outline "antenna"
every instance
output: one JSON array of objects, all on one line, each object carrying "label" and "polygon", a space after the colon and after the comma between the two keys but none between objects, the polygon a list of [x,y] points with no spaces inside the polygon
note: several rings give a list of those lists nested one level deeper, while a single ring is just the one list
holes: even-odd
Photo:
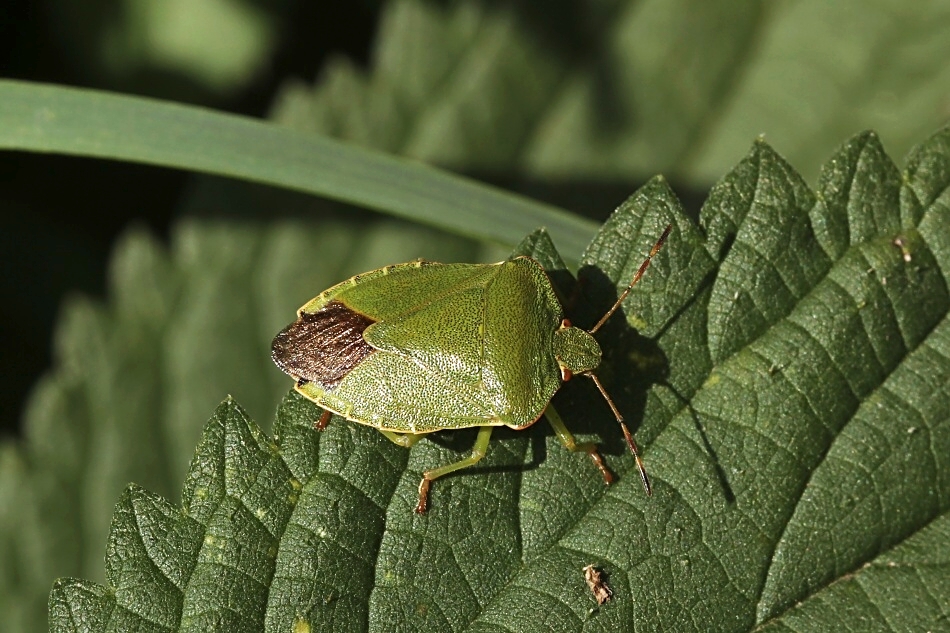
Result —
[{"label": "antenna", "polygon": [[[590,377],[611,409],[617,421],[621,427],[628,446],[635,459],[636,463],[643,485],[648,496],[652,496],[652,488],[636,443],[631,433],[619,411],[599,380],[594,373],[587,371],[586,375]],[[668,224],[659,238],[650,251],[647,257],[641,264],[632,280],[613,305],[589,332],[594,335],[616,311],[630,292],[634,285],[638,283],[645,273],[654,257],[663,246],[672,229],[672,224]]]},{"label": "antenna", "polygon": [[645,467],[640,455],[638,447],[630,431],[612,400],[607,393],[595,374],[591,373],[585,374],[592,379],[600,392],[610,407],[622,429],[626,441],[630,450],[634,457],[643,485],[648,496],[652,496],[652,487],[646,472]]},{"label": "antenna", "polygon": [[649,266],[653,257],[657,254],[664,244],[672,229],[672,224],[668,224],[664,230],[660,237],[651,249],[647,257],[642,263],[630,283],[622,293],[614,304],[589,332],[592,334],[596,333],[604,324],[617,310],[628,295],[633,287],[638,283],[645,273]]}]

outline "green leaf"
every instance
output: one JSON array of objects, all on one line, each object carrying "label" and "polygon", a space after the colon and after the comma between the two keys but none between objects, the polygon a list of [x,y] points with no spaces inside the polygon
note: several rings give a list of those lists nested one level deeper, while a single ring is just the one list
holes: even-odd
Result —
[{"label": "green leaf", "polygon": [[[820,600],[810,600],[790,610],[784,618],[771,621],[762,631],[787,631],[818,630],[817,626],[841,628],[860,626],[862,631],[893,631],[899,628],[905,630],[937,630],[946,620],[946,596],[950,594],[947,571],[950,566],[947,544],[950,539],[950,517],[945,513],[886,554],[877,558],[860,570],[841,579],[824,590]],[[904,587],[904,591],[894,592],[894,587]]]},{"label": "green leaf", "polygon": [[[899,173],[871,132],[853,138],[828,162],[815,193],[765,142],[756,142],[748,156],[716,186],[694,225],[663,180],[655,179],[622,204],[588,248],[580,274],[580,320],[604,312],[667,223],[675,224],[671,237],[622,310],[598,335],[607,354],[601,376],[627,418],[636,423],[655,490],[646,498],[608,410],[591,385],[570,383],[555,398],[570,428],[598,436],[618,483],[607,489],[588,460],[564,450],[543,423],[526,432],[501,432],[480,467],[435,482],[426,516],[413,513],[421,470],[455,460],[474,440],[471,431],[439,434],[406,451],[367,427],[334,419],[322,434],[312,428],[321,410],[291,392],[278,410],[273,441],[230,399],[219,406],[205,430],[185,483],[181,510],[136,486],[127,489],[116,511],[106,557],[107,588],[82,580],[58,580],[50,596],[51,630],[418,630],[422,631],[661,630],[831,630],[843,626],[882,630],[938,630],[947,618],[950,502],[950,218],[946,197],[950,180],[950,128],[921,145]],[[614,599],[597,608],[581,569],[591,563],[607,571]],[[543,233],[528,237],[522,251],[555,258]]]},{"label": "green leaf", "polygon": [[526,233],[545,225],[568,252],[578,252],[595,229],[590,222],[548,205],[476,183],[468,179],[423,165],[322,137],[294,132],[272,124],[200,108],[96,91],[0,80],[0,148],[117,159],[227,176],[327,197],[382,211],[461,234],[503,244],[514,244]]}]

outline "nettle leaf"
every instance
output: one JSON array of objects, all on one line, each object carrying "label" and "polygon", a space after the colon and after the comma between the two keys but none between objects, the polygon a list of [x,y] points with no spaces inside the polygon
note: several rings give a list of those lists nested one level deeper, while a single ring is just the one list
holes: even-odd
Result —
[{"label": "nettle leaf", "polygon": [[[57,581],[50,596],[51,630],[497,631],[768,630],[822,631],[845,627],[886,631],[939,629],[950,611],[950,290],[950,128],[918,147],[901,174],[871,132],[851,139],[828,163],[815,192],[763,141],[715,187],[694,225],[662,178],[650,182],[617,209],[583,257],[575,323],[601,315],[626,284],[667,222],[675,225],[669,241],[623,306],[623,313],[598,334],[606,355],[602,378],[629,420],[636,421],[655,492],[647,498],[606,406],[590,385],[569,383],[555,398],[570,428],[599,438],[618,483],[606,489],[588,459],[564,450],[544,424],[525,432],[502,432],[478,467],[435,482],[426,516],[413,513],[421,470],[458,459],[475,437],[471,431],[437,434],[406,451],[372,429],[335,418],[323,433],[312,428],[321,410],[292,391],[278,409],[273,441],[230,399],[219,406],[206,428],[186,480],[181,509],[133,485],[117,506],[106,558],[107,587],[72,578]],[[584,579],[588,564],[605,572],[613,598],[599,607]],[[559,258],[541,231],[518,247],[559,267]]]}]

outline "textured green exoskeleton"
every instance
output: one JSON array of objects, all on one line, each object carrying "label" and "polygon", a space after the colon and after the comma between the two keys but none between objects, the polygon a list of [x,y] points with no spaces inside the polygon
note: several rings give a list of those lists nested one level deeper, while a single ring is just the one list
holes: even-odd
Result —
[{"label": "textured green exoskeleton", "polygon": [[420,261],[386,267],[355,276],[325,291],[300,308],[297,320],[279,333],[272,343],[272,357],[278,366],[297,381],[294,389],[326,410],[317,427],[326,426],[331,412],[380,430],[388,439],[408,448],[425,434],[439,430],[480,427],[472,454],[463,460],[423,473],[416,512],[425,512],[431,481],[477,462],[485,455],[493,427],[527,428],[545,414],[561,442],[569,449],[589,453],[608,484],[613,480],[593,443],[577,443],[549,402],[562,383],[578,373],[592,378],[612,409],[635,456],[648,495],[651,489],[632,436],[593,372],[601,361],[601,349],[592,335],[618,307],[630,288],[638,281],[672,229],[668,226],[623,295],[591,332],[571,326],[543,268],[532,258],[520,257],[495,264],[443,264]]}]

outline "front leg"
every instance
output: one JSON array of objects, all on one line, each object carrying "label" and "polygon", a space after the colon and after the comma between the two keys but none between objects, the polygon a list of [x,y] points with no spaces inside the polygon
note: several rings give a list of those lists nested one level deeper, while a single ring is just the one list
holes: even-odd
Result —
[{"label": "front leg", "polygon": [[614,479],[613,475],[606,466],[598,450],[598,444],[591,442],[578,443],[568,429],[556,411],[553,405],[549,403],[544,414],[554,431],[560,442],[569,450],[575,452],[584,452],[588,454],[601,473],[606,485],[610,485]]}]

